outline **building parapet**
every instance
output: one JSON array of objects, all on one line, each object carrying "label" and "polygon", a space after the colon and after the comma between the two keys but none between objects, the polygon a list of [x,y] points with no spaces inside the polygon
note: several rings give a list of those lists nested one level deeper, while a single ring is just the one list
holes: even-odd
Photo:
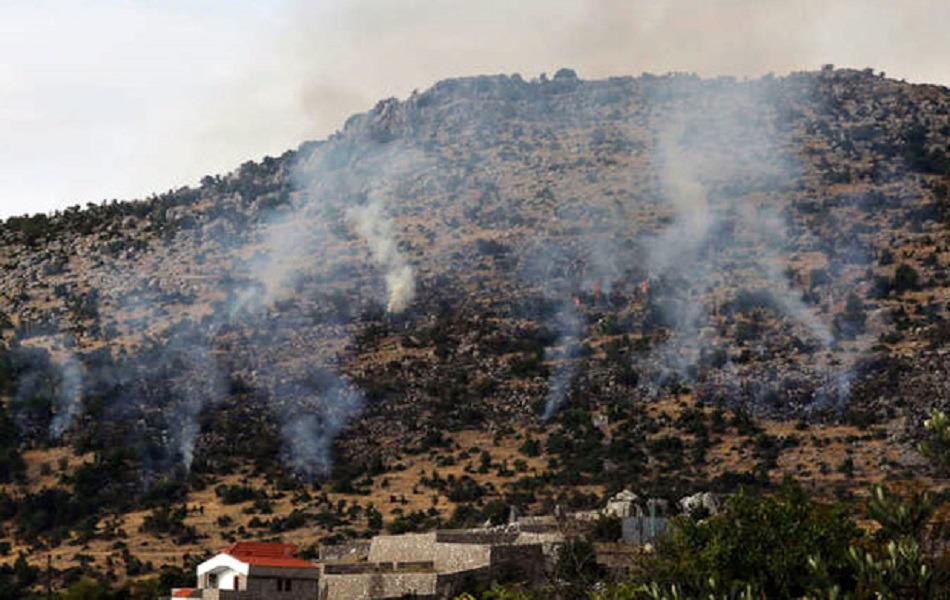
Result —
[{"label": "building parapet", "polygon": [[366,540],[356,540],[340,544],[326,545],[320,545],[318,559],[322,562],[356,561],[364,559],[368,556],[370,547],[370,542]]},{"label": "building parapet", "polygon": [[444,530],[436,532],[435,543],[452,544],[464,544],[497,545],[502,545],[515,543],[518,538],[518,531],[469,530]]},{"label": "building parapet", "polygon": [[413,572],[430,572],[434,571],[434,561],[406,561],[404,562],[353,563],[331,563],[323,565],[323,571],[324,575],[336,575],[378,573]]}]

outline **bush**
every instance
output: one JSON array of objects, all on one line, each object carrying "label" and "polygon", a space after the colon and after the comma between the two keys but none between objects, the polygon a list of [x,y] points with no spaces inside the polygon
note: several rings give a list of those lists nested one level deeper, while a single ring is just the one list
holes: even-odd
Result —
[{"label": "bush", "polygon": [[107,585],[97,580],[84,575],[81,579],[69,587],[60,597],[64,600],[107,600],[112,597],[111,591]]},{"label": "bush", "polygon": [[166,534],[174,537],[178,543],[190,543],[197,539],[197,534],[194,528],[185,524],[184,520],[187,516],[187,507],[182,505],[177,507],[162,506],[156,508],[144,518],[140,531],[156,534]]},{"label": "bush", "polygon": [[221,500],[224,505],[237,504],[257,499],[261,496],[256,490],[247,486],[233,485],[228,485],[220,484],[215,489],[215,493]]},{"label": "bush", "polygon": [[950,472],[950,422],[943,411],[934,410],[924,425],[927,435],[927,439],[919,445],[920,452],[931,460],[941,474],[945,475]]},{"label": "bush", "polygon": [[61,488],[42,489],[34,494],[26,495],[19,500],[16,517],[16,523],[21,535],[29,539],[42,535],[51,535],[77,523],[88,514],[88,509],[78,501],[73,493]]},{"label": "bush", "polygon": [[8,414],[5,406],[0,403],[0,483],[22,482],[25,476],[26,466],[20,453],[18,443],[19,437],[17,429],[13,421]]},{"label": "bush", "polygon": [[908,291],[915,291],[921,289],[921,283],[919,274],[914,268],[902,262],[897,268],[891,286],[896,293],[902,293]]},{"label": "bush", "polygon": [[845,310],[835,321],[836,328],[843,337],[851,338],[863,332],[865,327],[866,317],[863,304],[858,296],[852,292],[847,298]]},{"label": "bush", "polygon": [[448,488],[446,495],[451,502],[469,502],[477,500],[484,496],[485,490],[473,479],[469,476],[465,475]]},{"label": "bush", "polygon": [[529,457],[535,457],[540,456],[541,450],[541,444],[537,439],[531,438],[523,443],[519,448],[519,451],[523,454]]},{"label": "bush", "polygon": [[437,528],[440,524],[439,519],[429,515],[421,511],[414,511],[408,515],[399,515],[385,527],[390,534],[396,535]]}]

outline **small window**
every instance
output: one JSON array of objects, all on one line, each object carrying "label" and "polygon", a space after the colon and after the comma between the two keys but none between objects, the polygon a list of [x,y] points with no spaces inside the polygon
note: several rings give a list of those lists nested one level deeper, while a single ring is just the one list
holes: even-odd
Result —
[{"label": "small window", "polygon": [[218,577],[216,573],[209,573],[207,579],[207,588],[212,589],[217,588],[218,584]]},{"label": "small window", "polygon": [[291,579],[287,579],[286,578],[285,583],[284,591],[288,592],[292,591],[292,581]]},{"label": "small window", "polygon": [[288,592],[292,591],[292,580],[288,579],[277,578],[277,592]]}]

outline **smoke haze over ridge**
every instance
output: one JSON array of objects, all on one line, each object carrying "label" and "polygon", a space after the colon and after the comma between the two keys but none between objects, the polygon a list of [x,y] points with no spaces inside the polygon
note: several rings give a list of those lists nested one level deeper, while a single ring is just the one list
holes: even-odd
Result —
[{"label": "smoke haze over ridge", "polygon": [[[282,457],[303,475],[323,475],[331,464],[333,439],[354,413],[389,397],[426,398],[436,386],[379,392],[373,369],[383,367],[387,377],[406,363],[395,360],[380,364],[360,362],[387,332],[408,331],[424,322],[439,323],[461,296],[536,321],[528,360],[514,365],[547,393],[533,414],[544,419],[587,395],[593,345],[585,338],[639,330],[640,338],[620,341],[611,360],[632,368],[621,372],[623,385],[670,390],[695,382],[703,398],[722,389],[755,405],[784,383],[793,384],[800,407],[835,399],[835,390],[847,390],[847,372],[829,369],[833,305],[844,298],[800,263],[781,269],[799,244],[808,191],[821,191],[825,169],[797,151],[809,143],[806,114],[822,114],[839,83],[850,81],[869,99],[941,92],[930,87],[902,85],[867,73],[833,72],[741,82],[679,75],[580,82],[566,69],[547,82],[504,76],[447,81],[404,102],[380,101],[372,111],[350,118],[344,132],[281,157],[247,164],[227,177],[207,177],[200,190],[183,190],[146,204],[87,210],[84,214],[154,208],[147,221],[166,234],[152,246],[154,265],[182,263],[182,269],[141,269],[146,254],[126,252],[105,261],[109,272],[96,275],[107,296],[102,316],[144,307],[161,322],[170,306],[215,297],[199,320],[182,319],[170,335],[150,338],[140,361],[123,361],[146,374],[146,390],[169,417],[158,421],[163,451],[149,456],[157,467],[174,460],[201,470],[206,456],[197,443],[202,411],[232,402],[230,389],[242,399],[264,402],[283,438]],[[769,348],[754,332],[773,329],[775,345],[797,349],[781,367],[782,380],[752,369]],[[418,275],[417,300],[402,315],[387,319],[383,305],[395,309],[391,273]],[[121,222],[131,241],[142,242],[136,215]],[[148,336],[151,319],[113,319]],[[181,372],[181,386],[156,386],[171,371]],[[754,377],[756,383],[733,394],[728,385]],[[868,262],[848,250],[847,264],[857,268]],[[105,380],[98,368],[88,369],[89,382]],[[62,286],[67,306],[83,306]],[[227,385],[191,386],[186,374],[202,385],[220,380]],[[403,333],[407,349],[422,345]],[[842,385],[824,384],[844,372]],[[484,268],[493,276],[466,278]],[[829,279],[843,266],[829,263]],[[109,281],[129,277],[125,287]],[[187,353],[192,342],[205,350]]]},{"label": "smoke haze over ridge", "polygon": [[582,0],[459,3],[445,0],[388,1],[340,0],[318,3],[284,0],[263,4],[246,2],[90,4],[64,0],[6,7],[0,46],[8,65],[0,79],[0,125],[7,134],[0,162],[0,218],[115,197],[134,197],[197,181],[201,175],[233,169],[241,161],[279,152],[340,128],[347,115],[369,108],[377,99],[425,88],[441,78],[485,73],[520,72],[529,78],[568,65],[587,78],[650,72],[693,71],[701,75],[749,76],[816,68],[823,62],[885,70],[889,75],[923,82],[950,83],[944,59],[950,50],[944,24],[950,20],[950,4],[931,0],[905,2],[805,1],[791,3]]}]

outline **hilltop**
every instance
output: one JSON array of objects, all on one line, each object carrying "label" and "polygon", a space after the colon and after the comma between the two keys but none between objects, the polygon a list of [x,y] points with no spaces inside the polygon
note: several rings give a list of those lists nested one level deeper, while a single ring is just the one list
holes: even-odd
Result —
[{"label": "hilltop", "polygon": [[401,101],[391,98],[348,120],[334,136],[146,200],[76,207],[56,214],[8,219],[0,228],[0,321],[5,346],[0,371],[5,399],[1,514],[12,549],[52,548],[60,568],[85,562],[59,544],[71,538],[101,570],[121,543],[128,577],[145,571],[127,567],[143,556],[156,566],[239,535],[282,535],[307,544],[381,529],[402,530],[497,519],[509,504],[540,513],[560,503],[582,508],[625,486],[675,498],[700,489],[729,491],[794,475],[831,496],[922,469],[914,444],[925,413],[950,403],[950,271],[950,89],[895,81],[868,70],[826,70],[744,81],[679,74],[587,81],[565,68],[549,79],[497,76],[447,80]]}]

